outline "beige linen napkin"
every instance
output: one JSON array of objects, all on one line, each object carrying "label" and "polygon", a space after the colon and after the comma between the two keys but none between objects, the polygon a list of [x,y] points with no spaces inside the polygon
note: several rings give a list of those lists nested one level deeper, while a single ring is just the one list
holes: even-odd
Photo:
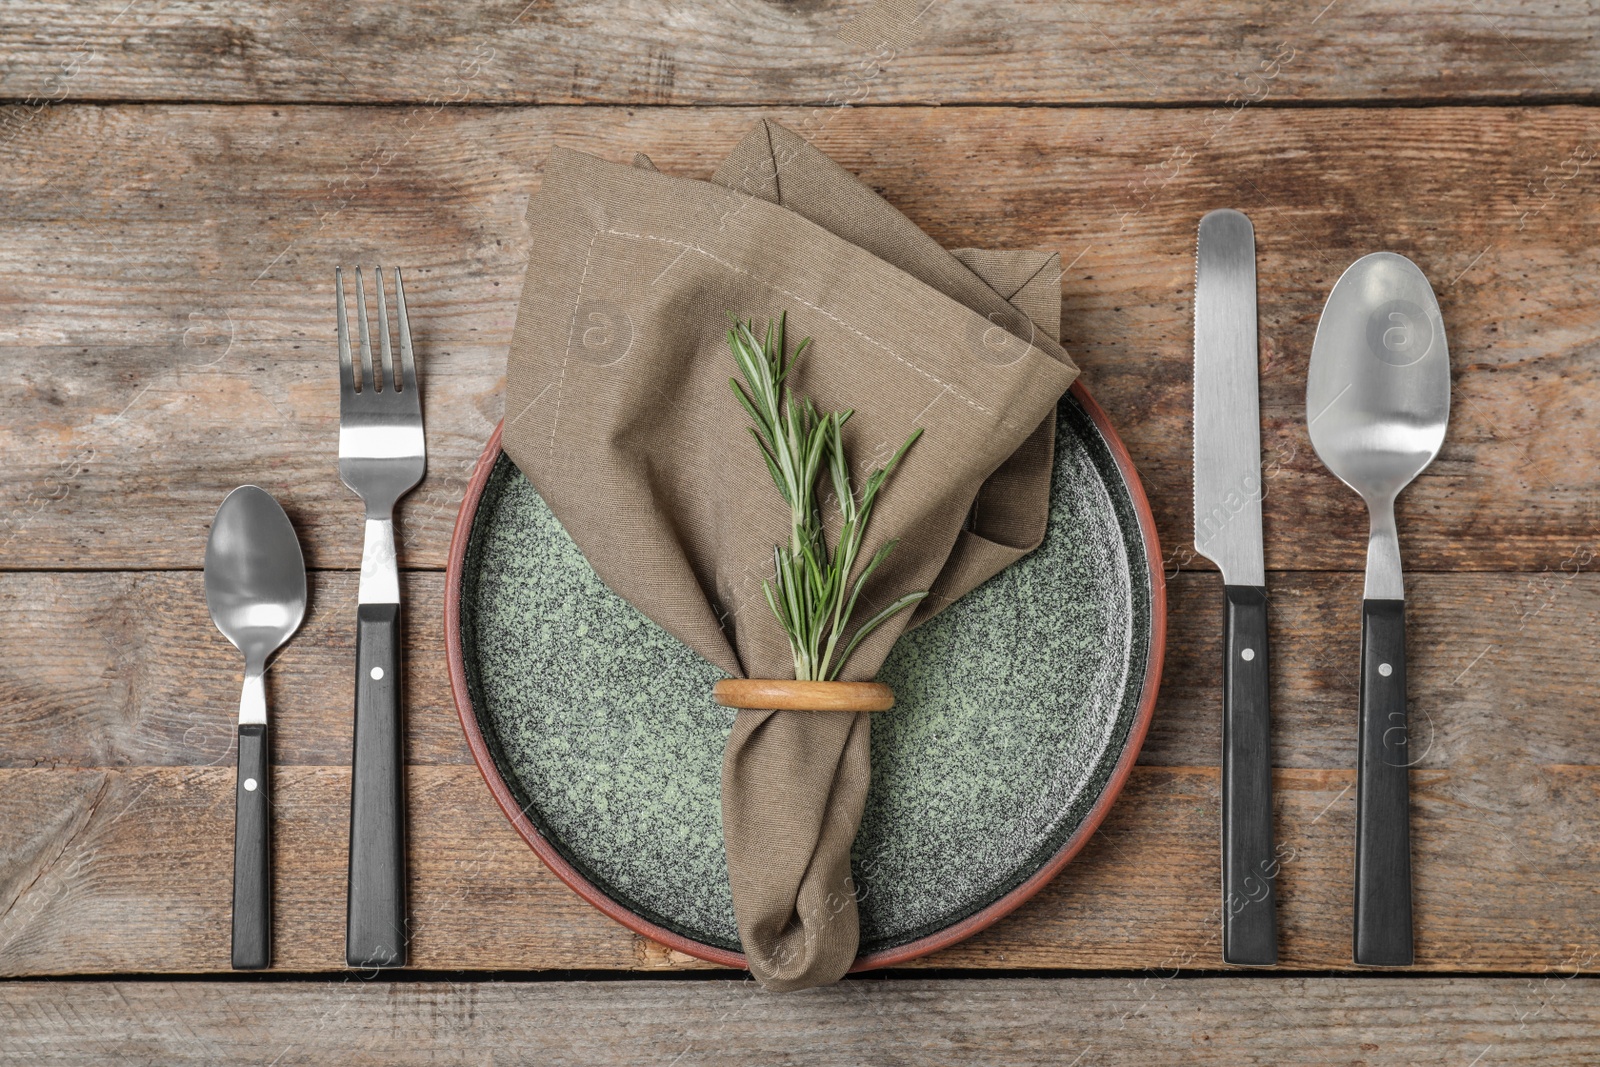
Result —
[{"label": "beige linen napkin", "polygon": [[[905,592],[932,589],[913,617],[904,612],[863,642],[840,675],[849,680],[872,679],[898,635],[1038,546],[1047,512],[1055,404],[1077,371],[1054,337],[1059,320],[1058,259],[1042,252],[947,252],[879,196],[791,131],[761,121],[706,183],[662,175],[641,155],[630,168],[558,148],[528,209],[532,253],[509,358],[504,446],[610,588],[731,676],[792,678],[790,648],[760,588],[789,522],[728,383],[737,372],[725,340],[729,314],[763,322],[787,311],[791,341],[814,338],[791,380],[825,410],[855,408],[844,442],[857,475],[881,463],[916,426],[926,429],[880,495],[864,554],[894,536],[902,542],[869,582],[858,619]],[[869,783],[868,716],[843,713],[740,711],[723,757],[723,828],[737,923],[751,971],[767,989],[799,989],[838,979],[857,955],[858,923],[849,858]]]}]

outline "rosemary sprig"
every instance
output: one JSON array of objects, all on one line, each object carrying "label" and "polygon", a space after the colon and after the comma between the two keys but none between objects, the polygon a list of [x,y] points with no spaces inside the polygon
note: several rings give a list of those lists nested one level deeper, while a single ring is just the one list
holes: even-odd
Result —
[{"label": "rosemary sprig", "polygon": [[[801,341],[791,356],[786,356],[786,313],[775,325],[769,320],[763,339],[754,333],[754,323],[735,320],[727,338],[745,385],[730,377],[730,385],[753,423],[748,429],[757,442],[774,483],[791,513],[789,543],[774,547],[774,579],[762,582],[767,601],[788,635],[798,680],[834,680],[859,643],[886,620],[927,596],[927,590],[904,595],[860,625],[839,651],[863,587],[898,544],[894,539],[882,545],[852,581],[876,497],[894,468],[923,431],[917,428],[885,465],[869,474],[859,494],[855,490],[842,443],[842,428],[854,411],[820,412],[810,398],[793,395],[786,381],[791,368],[810,345],[810,338]],[[831,552],[827,543],[818,484],[826,468],[840,516],[838,544]]]}]

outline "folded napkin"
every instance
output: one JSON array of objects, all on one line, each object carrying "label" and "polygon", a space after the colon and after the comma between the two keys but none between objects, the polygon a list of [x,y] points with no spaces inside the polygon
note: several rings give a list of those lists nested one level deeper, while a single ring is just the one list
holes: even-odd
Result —
[{"label": "folded napkin", "polygon": [[[502,443],[609,587],[731,676],[792,678],[790,646],[762,593],[775,545],[787,540],[789,519],[728,383],[738,373],[726,343],[729,314],[763,323],[786,312],[791,343],[814,338],[790,380],[824,410],[857,409],[844,431],[846,451],[859,480],[920,426],[926,429],[879,496],[862,558],[891,537],[902,542],[867,585],[857,621],[904,593],[932,589],[914,613],[902,612],[861,644],[840,675],[844,680],[871,680],[898,636],[1039,545],[1047,515],[1055,404],[1078,372],[1055,339],[1059,318],[1059,259],[1040,252],[946,251],[893,207],[795,133],[763,120],[705,183],[661,174],[641,155],[628,167],[557,148],[528,210],[532,253],[508,362],[508,398]],[[722,825],[738,929],[752,974],[769,989],[795,989],[837,980],[857,956],[858,924],[850,857],[870,778],[867,714],[740,711],[724,752]]]}]

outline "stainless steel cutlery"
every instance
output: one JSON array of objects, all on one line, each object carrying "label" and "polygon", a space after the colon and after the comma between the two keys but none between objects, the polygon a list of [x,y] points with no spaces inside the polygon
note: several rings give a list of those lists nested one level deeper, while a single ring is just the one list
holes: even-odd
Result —
[{"label": "stainless steel cutlery", "polygon": [[1409,818],[1407,722],[1404,589],[1394,508],[1397,496],[1439,453],[1448,420],[1451,386],[1447,344],[1437,299],[1421,270],[1403,256],[1382,251],[1356,260],[1333,287],[1318,325],[1308,373],[1306,415],[1312,445],[1327,468],[1364,498],[1371,519],[1363,604],[1359,699],[1356,880],[1353,955],[1358,964],[1407,965],[1413,962]]},{"label": "stainless steel cutlery", "polygon": [[365,504],[364,548],[359,582],[346,953],[350,967],[403,966],[407,955],[405,832],[400,634],[400,595],[393,518],[396,502],[422,479],[426,463],[420,397],[401,275],[393,271],[400,362],[395,366],[381,269],[375,271],[380,366],[375,368],[361,270],[356,271],[359,367],[352,357],[342,272],[336,269],[337,332],[340,364],[339,473],[345,483]]},{"label": "stainless steel cutlery", "polygon": [[1196,550],[1216,563],[1223,577],[1225,598],[1222,787],[1222,871],[1223,959],[1233,964],[1268,965],[1277,962],[1275,864],[1272,823],[1268,636],[1261,501],[1262,493],[1258,399],[1256,287],[1254,233],[1249,218],[1236,210],[1210,211],[1200,222],[1197,243],[1194,337],[1194,517]]},{"label": "stainless steel cutlery", "polygon": [[[395,503],[421,480],[426,467],[419,389],[401,275],[394,271],[398,359],[392,342],[382,271],[375,271],[378,349],[376,365],[361,273],[357,272],[358,361],[353,358],[342,271],[335,273],[340,382],[339,476],[365,504],[364,548],[358,590],[354,730],[346,956],[351,967],[403,966],[407,957],[405,822],[400,646],[400,593],[393,519]],[[220,631],[245,654],[246,668],[239,722],[232,966],[239,969],[268,967],[271,958],[270,819],[266,707],[263,678],[267,660],[302,623],[307,601],[304,561],[292,525],[275,499],[255,486],[243,486],[230,493],[218,510],[205,549],[205,585],[210,612]]]},{"label": "stainless steel cutlery", "polygon": [[[1335,284],[1318,325],[1308,372],[1306,418],[1312,445],[1326,466],[1365,500],[1371,521],[1362,616],[1354,956],[1361,965],[1408,965],[1413,961],[1409,829],[1404,587],[1394,509],[1397,495],[1439,454],[1451,405],[1449,358],[1439,306],[1425,275],[1404,256],[1384,252],[1359,258]],[[1222,810],[1223,958],[1234,965],[1276,964],[1276,859],[1272,831],[1270,661],[1263,537],[1254,229],[1238,210],[1217,210],[1201,219],[1197,236],[1194,326],[1194,515],[1196,551],[1216,563],[1224,583]],[[365,505],[364,545],[358,594],[346,957],[352,967],[400,966],[407,959],[406,877],[399,583],[393,515],[397,501],[421,481],[426,465],[421,403],[402,279],[393,271],[396,330],[392,333],[383,273],[375,270],[376,321],[369,319],[362,271],[356,271],[357,360],[352,351],[343,272],[335,270],[340,387],[339,474]],[[306,572],[294,530],[277,502],[259,487],[243,486],[228,495],[218,511],[206,547],[205,584],[211,617],[247,660],[239,722],[232,965],[258,969],[270,964],[270,792],[263,676],[268,658],[296,631],[306,611]]]},{"label": "stainless steel cutlery", "polygon": [[[1394,509],[1397,496],[1438,454],[1449,418],[1450,385],[1448,350],[1437,299],[1421,270],[1403,256],[1383,251],[1357,260],[1335,284],[1318,325],[1308,371],[1306,417],[1312,445],[1327,468],[1364,498],[1371,522],[1363,606],[1359,701],[1354,957],[1357,964],[1399,966],[1413,963],[1408,774],[1404,590]],[[1194,338],[1194,514],[1196,551],[1217,563],[1225,586],[1222,806],[1224,961],[1239,964],[1276,963],[1275,874],[1272,830],[1268,646],[1261,502],[1254,235],[1249,219],[1235,210],[1218,210],[1201,219],[1197,243]]]},{"label": "stainless steel cutlery", "polygon": [[219,507],[209,534],[205,553],[204,578],[208,607],[218,629],[245,655],[245,671],[237,738],[236,815],[233,903],[232,966],[237,969],[267,968],[271,960],[270,837],[271,798],[264,675],[268,659],[298,629],[307,608],[307,586],[303,556],[292,524],[272,495],[248,484],[232,491]]}]

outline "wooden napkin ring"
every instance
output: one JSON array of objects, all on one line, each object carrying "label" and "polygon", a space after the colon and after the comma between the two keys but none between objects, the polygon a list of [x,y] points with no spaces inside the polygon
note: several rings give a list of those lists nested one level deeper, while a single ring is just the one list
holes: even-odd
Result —
[{"label": "wooden napkin ring", "polygon": [[791,680],[725,679],[714,684],[713,698],[719,705],[741,709],[866,712],[889,710],[894,704],[894,691],[886,685],[874,682],[804,681]]}]

